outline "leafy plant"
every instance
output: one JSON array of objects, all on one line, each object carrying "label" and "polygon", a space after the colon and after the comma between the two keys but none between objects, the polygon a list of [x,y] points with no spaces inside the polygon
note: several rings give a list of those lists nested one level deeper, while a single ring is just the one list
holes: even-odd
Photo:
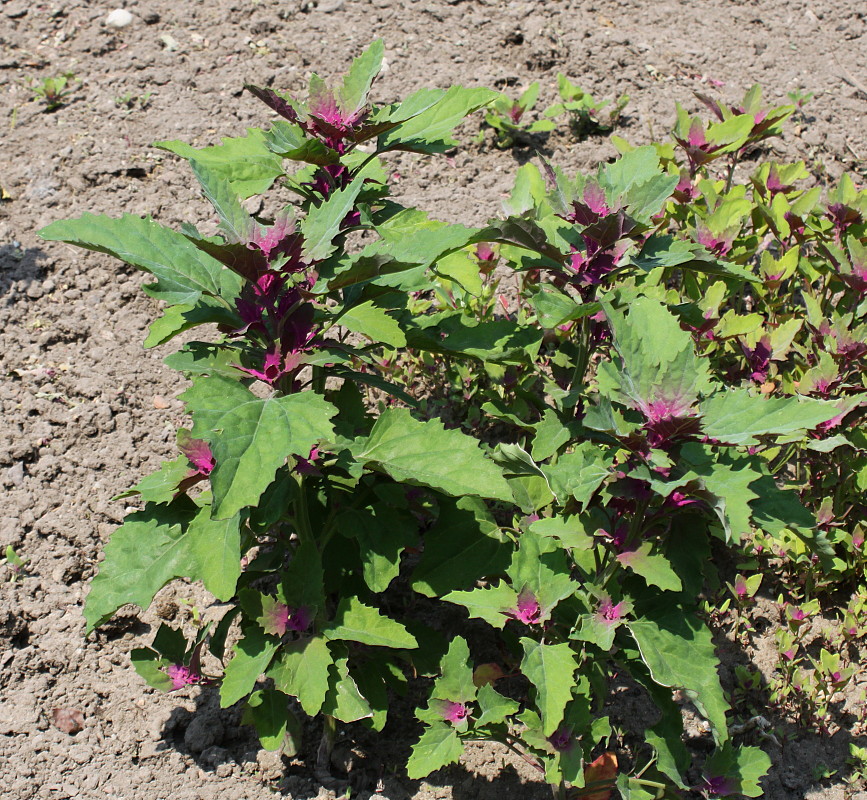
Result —
[{"label": "leafy plant", "polygon": [[74,92],[80,84],[74,86],[70,83],[75,79],[74,73],[67,71],[58,76],[47,77],[38,82],[31,78],[27,83],[35,99],[44,103],[46,113],[52,112],[64,105],[66,98]]},{"label": "leafy plant", "polygon": [[[615,101],[608,100],[598,101],[591,95],[573,83],[563,73],[558,73],[558,92],[562,101],[549,106],[543,113],[543,117],[550,118],[567,114],[570,130],[579,141],[589,136],[609,133],[618,125],[623,111],[629,101],[628,95],[622,95]],[[606,114],[601,113],[607,108]]]},{"label": "leafy plant", "polygon": [[[761,108],[755,91],[738,108],[718,105],[722,120],[709,126],[680,112],[672,143],[634,148],[618,139],[622,157],[589,176],[568,176],[552,165],[521,167],[503,217],[480,229],[442,223],[391,198],[382,157],[393,151],[439,154],[454,146],[453,131],[465,116],[498,100],[486,89],[419,90],[401,102],[379,107],[368,100],[384,51],[376,41],[333,89],[313,74],[306,102],[253,85],[247,88],[280,116],[269,128],[198,150],[177,141],[158,145],[185,158],[220,220],[220,234],[207,237],[191,224],[175,232],[147,218],[85,216],[48,225],[41,236],[112,254],[154,277],[144,291],[166,304],[144,343],[152,348],[201,325],[217,326],[217,340],[191,341],[165,360],[192,382],[182,396],[193,424],[177,433],[178,456],[126,492],[143,503],[112,536],[84,607],[89,632],[130,602],[143,608],[173,578],[197,579],[228,610],[215,625],[197,626],[192,640],[165,625],[131,657],[141,676],[161,689],[218,684],[223,707],[242,701],[266,748],[301,751],[301,713],[324,718],[319,767],[325,768],[338,721],[383,729],[394,698],[413,680],[428,694],[416,712],[421,731],[405,769],[417,779],[457,760],[468,740],[500,741],[534,764],[559,797],[662,797],[669,789],[757,797],[770,759],[757,747],[733,747],[703,592],[720,581],[711,554],[788,538],[809,560],[836,568],[829,522],[847,517],[839,504],[861,502],[841,489],[818,527],[812,512],[834,448],[862,448],[857,434],[835,432],[844,416],[860,419],[858,354],[863,338],[863,194],[844,181],[825,206],[814,193],[792,189],[801,167],[760,166],[747,185],[734,185],[743,150],[775,132],[789,110]],[[604,708],[615,674],[632,680],[661,712],[636,755],[624,754]],[[680,690],[707,722],[715,750],[693,767],[673,689]],[[240,202],[279,183],[296,194],[297,204],[251,216]],[[832,688],[848,668],[824,650],[813,669]],[[744,573],[733,585],[734,599],[744,611],[762,579]],[[493,266],[518,276],[519,297],[500,297]],[[460,407],[454,419],[476,435],[437,418],[444,398]],[[468,618],[496,644],[489,653],[469,633]],[[464,619],[450,628],[431,620]],[[728,171],[710,173],[719,158]]]},{"label": "leafy plant", "polygon": [[552,131],[556,126],[552,119],[527,120],[527,115],[536,105],[541,85],[536,80],[515,100],[504,94],[497,98],[489,105],[483,121],[496,132],[496,147],[507,148],[517,144],[525,145],[530,143],[532,134]]}]

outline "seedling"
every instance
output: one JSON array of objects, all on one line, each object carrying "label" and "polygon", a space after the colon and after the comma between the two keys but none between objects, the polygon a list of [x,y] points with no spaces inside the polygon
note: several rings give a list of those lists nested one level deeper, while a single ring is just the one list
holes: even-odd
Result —
[{"label": "seedling", "polygon": [[45,78],[38,82],[33,79],[28,80],[28,85],[35,99],[45,104],[45,112],[50,113],[55,111],[64,105],[65,101],[81,83],[72,87],[71,82],[76,78],[73,72],[65,72],[58,76]]}]

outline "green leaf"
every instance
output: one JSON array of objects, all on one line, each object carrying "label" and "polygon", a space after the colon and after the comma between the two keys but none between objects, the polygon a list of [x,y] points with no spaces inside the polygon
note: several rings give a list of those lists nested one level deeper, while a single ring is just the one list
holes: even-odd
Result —
[{"label": "green leaf", "polygon": [[188,159],[195,159],[229,182],[235,192],[245,199],[253,195],[264,193],[283,172],[281,158],[268,149],[263,132],[255,128],[249,128],[247,137],[224,138],[221,144],[198,149],[179,141],[168,141],[156,142],[155,146]]},{"label": "green leaf", "polygon": [[355,305],[339,317],[339,324],[351,331],[369,337],[372,341],[384,343],[396,348],[404,347],[406,343],[406,338],[398,322],[383,309],[378,307],[373,300]]},{"label": "green leaf", "polygon": [[241,573],[240,561],[241,555],[240,513],[224,520],[211,519],[211,510],[209,506],[204,506],[190,523],[187,530],[190,550],[197,564],[198,575],[204,583],[206,589],[222,602],[230,600],[235,593],[236,585]]},{"label": "green leaf", "polygon": [[586,505],[604,480],[608,477],[613,461],[611,457],[595,443],[585,440],[572,452],[561,455],[556,464],[543,465],[542,470],[548,478],[552,490],[561,504],[566,502],[567,498],[574,497],[582,506]]},{"label": "green leaf", "polygon": [[572,435],[568,426],[563,424],[554,409],[547,408],[544,413],[542,420],[534,425],[535,435],[532,442],[531,453],[533,459],[537,462],[543,461],[557,453],[561,447],[569,441]]},{"label": "green leaf", "polygon": [[485,684],[479,689],[477,699],[482,713],[473,725],[478,729],[486,725],[502,723],[508,717],[517,713],[520,707],[517,702],[500,694],[489,684]]},{"label": "green leaf", "polygon": [[303,259],[316,261],[325,259],[336,250],[337,246],[333,241],[340,231],[340,225],[353,208],[366,179],[364,175],[358,175],[344,188],[332,193],[325,202],[318,206],[311,207],[300,226],[304,238]]},{"label": "green leaf", "polygon": [[450,602],[467,608],[470,617],[476,617],[484,620],[497,629],[503,628],[508,618],[503,614],[506,610],[516,607],[518,593],[505,583],[500,582],[495,585],[466,591],[454,591],[447,594],[442,598],[445,602]]},{"label": "green leaf", "polygon": [[453,86],[431,107],[402,123],[379,137],[378,149],[382,151],[396,149],[430,153],[441,152],[458,143],[451,136],[453,130],[464,117],[496,99],[499,94],[489,89]]},{"label": "green leaf", "polygon": [[563,719],[565,708],[571,697],[572,688],[575,684],[574,673],[576,669],[575,654],[568,643],[556,644],[542,644],[528,638],[521,638],[524,655],[520,667],[521,671],[536,688],[537,694],[537,707],[540,711],[543,725],[543,735],[550,736],[555,732]]},{"label": "green leaf", "polygon": [[363,576],[369,588],[374,592],[383,592],[399,573],[401,554],[404,549],[417,541],[416,524],[410,519],[402,516],[394,509],[385,504],[377,504],[371,513],[367,510],[350,509],[338,515],[336,521],[338,528],[345,537],[353,536],[357,541],[360,549]]},{"label": "green leaf", "polygon": [[601,307],[598,303],[580,303],[554,287],[547,285],[541,285],[537,293],[532,296],[531,301],[539,323],[543,328],[553,329],[570,321],[598,313]]},{"label": "green leaf", "polygon": [[440,663],[441,676],[435,682],[431,697],[432,698],[467,704],[475,699],[477,690],[473,682],[473,671],[468,644],[462,637],[456,636],[451,641],[448,651]]},{"label": "green leaf", "polygon": [[414,745],[406,766],[407,774],[411,780],[418,780],[447,765],[458,761],[463,751],[463,746],[456,732],[451,726],[444,724],[437,724],[426,728],[418,742]]},{"label": "green leaf", "polygon": [[174,460],[163,462],[158,471],[144,478],[136,485],[111,499],[116,500],[139,494],[144,502],[162,504],[171,502],[177,493],[179,484],[191,471],[190,461],[183,455]]},{"label": "green leaf", "polygon": [[337,164],[340,159],[340,154],[317,139],[308,138],[302,128],[285,120],[275,120],[270,129],[264,133],[265,142],[270,150],[284,158],[305,162],[309,164],[324,165]]},{"label": "green leaf", "polygon": [[628,315],[616,310],[607,302],[602,303],[613,332],[616,347],[624,365],[620,373],[620,390],[631,400],[634,408],[657,402],[663,402],[684,410],[688,409],[708,380],[707,362],[696,357],[692,337],[681,328],[677,318],[659,301],[646,297],[639,297],[629,305]]},{"label": "green leaf", "polygon": [[750,445],[758,443],[757,436],[790,434],[799,431],[808,431],[831,419],[839,413],[833,404],[817,400],[798,400],[794,398],[776,398],[764,399],[752,396],[745,390],[719,391],[700,405],[703,418],[703,432],[709,437],[729,444]]},{"label": "green leaf", "polygon": [[329,688],[322,709],[322,713],[332,716],[341,721],[347,723],[372,717],[374,713],[367,701],[361,693],[354,679],[349,671],[347,657],[342,657],[335,660],[328,670]]},{"label": "green leaf", "polygon": [[282,747],[289,725],[289,719],[291,713],[288,707],[288,697],[280,691],[272,689],[254,691],[247,701],[250,722],[255,726],[262,745],[265,750],[278,750]]},{"label": "green leaf", "polygon": [[268,677],[272,678],[276,687],[290,696],[296,697],[306,713],[312,717],[317,715],[322,707],[328,690],[329,680],[329,669],[333,662],[333,658],[324,638],[319,635],[288,642],[282,646],[278,656],[267,670]]},{"label": "green leaf", "polygon": [[144,510],[128,515],[123,525],[114,532],[104,549],[105,556],[98,573],[93,579],[84,610],[88,633],[111,616],[124,604],[133,603],[146,610],[157,591],[174,578],[185,577],[195,580],[199,577],[197,573],[197,562],[190,548],[186,526],[198,509],[188,498],[182,497],[168,504],[148,504]]},{"label": "green leaf", "polygon": [[373,81],[381,70],[384,52],[384,42],[379,38],[373,42],[361,55],[354,59],[350,68],[343,80],[339,95],[343,109],[350,112],[360,109],[367,101],[368,94]]},{"label": "green leaf", "polygon": [[644,542],[636,550],[624,552],[617,556],[618,561],[646,580],[648,584],[656,586],[664,591],[679,591],[683,588],[680,579],[673,569],[664,555],[652,552],[653,546],[651,542]]},{"label": "green leaf", "polygon": [[416,648],[418,643],[402,624],[380,614],[378,610],[364,604],[355,597],[345,597],[340,601],[333,620],[325,625],[321,632],[329,640],[347,640],[370,645],[406,649]]},{"label": "green leaf", "polygon": [[455,501],[446,498],[440,502],[440,513],[436,524],[424,534],[424,547],[420,561],[412,573],[412,590],[429,597],[441,597],[450,591],[470,587],[481,574],[496,574],[505,569],[509,562],[510,548],[501,538],[498,527],[482,502],[476,498],[466,497]]},{"label": "green leaf", "polygon": [[[141,218],[127,213],[118,219],[87,213],[78,218],[54,222],[39,231],[40,237],[48,241],[62,241],[95,251],[109,254],[129,264],[152,274],[158,280],[144,287],[149,294],[170,304],[195,304],[203,295],[220,296],[222,272],[228,272],[220,262],[200,250],[182,234],[159,225],[150,218]],[[234,276],[239,288],[241,279]]]},{"label": "green leaf", "polygon": [[240,316],[215,299],[203,295],[193,304],[172,305],[166,308],[161,316],[151,323],[144,347],[147,349],[164,344],[182,332],[204,324],[215,324],[238,328],[243,324]]},{"label": "green leaf", "polygon": [[235,365],[240,364],[240,352],[233,347],[222,344],[216,344],[205,342],[188,342],[181,350],[166,357],[163,362],[171,368],[188,375],[220,375],[237,381],[242,375]]},{"label": "green leaf", "polygon": [[246,506],[254,506],[264,491],[273,481],[277,470],[291,454],[306,457],[318,441],[334,434],[330,419],[338,413],[335,407],[313,392],[260,399],[243,385],[221,376],[199,378],[182,396],[190,408],[194,422],[193,435],[209,442],[217,464],[210,476],[214,497],[213,516],[218,519],[230,518]]},{"label": "green leaf", "polygon": [[243,628],[243,637],[234,647],[234,656],[226,667],[224,677],[220,687],[220,702],[222,708],[227,708],[251,692],[259,678],[267,669],[279,646],[279,640],[275,637],[267,635],[254,623]]},{"label": "green leaf", "polygon": [[716,742],[722,742],[727,738],[726,715],[728,708],[717,672],[718,664],[710,631],[704,624],[685,610],[669,604],[662,610],[657,609],[640,619],[627,621],[627,625],[640,650],[641,657],[655,682],[666,687],[683,689],[699,711],[711,724]]},{"label": "green leaf", "polygon": [[172,681],[165,670],[169,665],[168,660],[160,657],[158,653],[149,648],[135,648],[130,651],[130,660],[136,672],[150,686],[160,691],[167,692],[173,688]]},{"label": "green leaf", "polygon": [[229,181],[204,163],[190,158],[190,167],[201,186],[204,195],[217,212],[220,219],[220,227],[228,237],[229,242],[248,242],[258,226],[241,204]]},{"label": "green leaf", "polygon": [[511,492],[499,469],[485,457],[476,441],[458,430],[446,430],[438,419],[422,422],[414,420],[407,409],[386,409],[378,419],[367,439],[357,439],[351,449],[356,459],[365,465],[376,464],[396,480],[429,486],[455,496],[474,495],[510,502],[512,498]]},{"label": "green leaf", "polygon": [[763,793],[759,781],[767,773],[771,766],[771,758],[759,747],[748,747],[734,748],[728,741],[709,756],[703,768],[704,777],[721,777],[729,779],[737,792],[748,797],[762,797]]}]

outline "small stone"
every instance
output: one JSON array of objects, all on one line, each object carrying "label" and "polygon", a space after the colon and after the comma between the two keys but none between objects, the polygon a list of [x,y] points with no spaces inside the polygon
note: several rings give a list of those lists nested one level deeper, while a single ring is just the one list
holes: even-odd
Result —
[{"label": "small stone", "polygon": [[116,29],[121,29],[130,25],[133,21],[133,15],[128,11],[124,9],[115,9],[108,14],[105,20],[105,26]]},{"label": "small stone", "polygon": [[43,294],[43,290],[42,285],[36,282],[31,282],[28,287],[26,293],[29,298],[34,299],[39,299]]},{"label": "small stone", "polygon": [[18,462],[7,469],[7,482],[17,487],[23,485],[25,476],[24,467],[22,462]]}]

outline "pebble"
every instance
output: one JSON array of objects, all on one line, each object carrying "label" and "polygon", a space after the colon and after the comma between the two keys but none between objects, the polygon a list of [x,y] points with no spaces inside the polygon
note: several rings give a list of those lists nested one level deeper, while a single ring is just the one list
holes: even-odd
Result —
[{"label": "pebble", "polygon": [[133,21],[133,15],[125,9],[115,9],[108,14],[105,20],[105,25],[112,28],[121,29],[130,25]]},{"label": "pebble", "polygon": [[82,765],[90,761],[93,756],[93,748],[85,744],[76,744],[68,749],[68,754],[70,758],[78,764]]}]

